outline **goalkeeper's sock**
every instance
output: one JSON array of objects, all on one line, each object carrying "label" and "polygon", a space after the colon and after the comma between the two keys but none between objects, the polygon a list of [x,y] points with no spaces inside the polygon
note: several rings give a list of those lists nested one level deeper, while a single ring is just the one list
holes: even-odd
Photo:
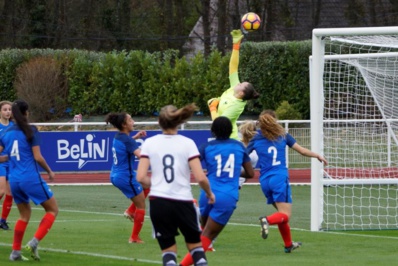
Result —
[{"label": "goalkeeper's sock", "polygon": [[278,228],[284,242],[285,247],[290,247],[292,244],[291,232],[289,224],[286,222],[287,223],[282,223],[278,224]]},{"label": "goalkeeper's sock", "polygon": [[271,215],[266,217],[267,220],[270,225],[285,223],[283,222],[287,223],[289,221],[289,217],[286,214],[279,212],[277,212]]}]

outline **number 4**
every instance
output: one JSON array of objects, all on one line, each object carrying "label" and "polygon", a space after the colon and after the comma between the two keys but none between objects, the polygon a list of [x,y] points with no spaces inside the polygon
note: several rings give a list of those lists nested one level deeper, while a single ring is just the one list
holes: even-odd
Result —
[{"label": "number 4", "polygon": [[18,141],[16,140],[14,140],[11,151],[11,156],[17,157],[15,158],[17,159],[15,160],[20,161],[20,156],[19,152]]}]

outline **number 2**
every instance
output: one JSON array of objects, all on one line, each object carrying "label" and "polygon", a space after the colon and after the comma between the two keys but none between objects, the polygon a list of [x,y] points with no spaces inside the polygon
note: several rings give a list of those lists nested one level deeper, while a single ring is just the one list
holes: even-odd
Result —
[{"label": "number 2", "polygon": [[268,153],[273,155],[272,166],[280,165],[281,163],[281,162],[277,160],[277,150],[274,146],[270,146],[268,149]]}]

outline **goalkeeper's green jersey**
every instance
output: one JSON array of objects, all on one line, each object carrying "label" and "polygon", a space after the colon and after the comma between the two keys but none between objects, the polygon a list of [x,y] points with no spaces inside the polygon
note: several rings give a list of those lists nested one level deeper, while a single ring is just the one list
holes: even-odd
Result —
[{"label": "goalkeeper's green jersey", "polygon": [[232,133],[230,137],[231,138],[239,140],[238,133],[237,120],[244,110],[246,103],[246,101],[239,99],[234,96],[234,87],[240,83],[238,75],[238,72],[234,72],[229,76],[230,82],[230,88],[221,95],[219,104],[218,109],[218,116],[224,116],[230,119],[231,123],[232,123],[233,129]]}]

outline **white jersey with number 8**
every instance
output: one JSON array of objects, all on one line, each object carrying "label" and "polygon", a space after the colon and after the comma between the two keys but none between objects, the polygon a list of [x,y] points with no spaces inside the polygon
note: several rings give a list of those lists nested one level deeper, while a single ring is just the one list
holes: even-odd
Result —
[{"label": "white jersey with number 8", "polygon": [[191,173],[189,165],[189,160],[200,157],[200,155],[197,147],[193,140],[181,135],[171,135],[159,134],[145,140],[141,148],[141,157],[150,159],[151,169],[151,188],[149,196],[161,197],[171,199],[192,201],[193,199],[190,182]]}]

